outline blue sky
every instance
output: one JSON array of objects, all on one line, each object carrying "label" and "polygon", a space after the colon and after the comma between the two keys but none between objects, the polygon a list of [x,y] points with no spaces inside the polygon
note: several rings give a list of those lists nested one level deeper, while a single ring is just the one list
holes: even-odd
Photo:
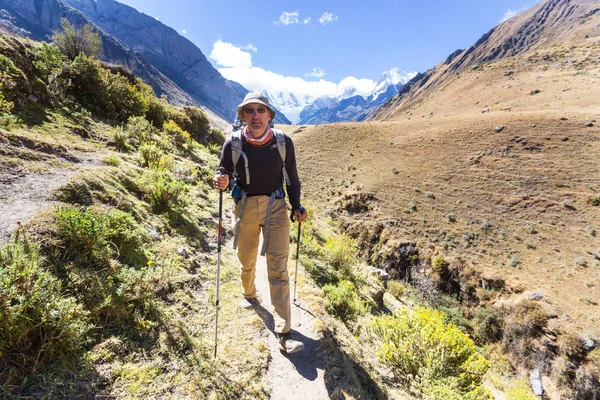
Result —
[{"label": "blue sky", "polygon": [[328,92],[342,81],[368,85],[378,80],[382,72],[397,67],[407,72],[423,72],[442,61],[456,49],[465,49],[504,19],[535,5],[540,0],[423,0],[419,1],[393,0],[308,0],[304,1],[270,0],[213,0],[118,0],[166,24],[197,45],[209,60],[226,78],[235,80],[252,90],[265,86],[300,88],[314,92]]}]

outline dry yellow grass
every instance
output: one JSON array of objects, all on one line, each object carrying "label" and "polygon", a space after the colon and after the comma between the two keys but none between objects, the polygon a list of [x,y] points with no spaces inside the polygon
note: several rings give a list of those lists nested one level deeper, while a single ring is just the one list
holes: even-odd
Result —
[{"label": "dry yellow grass", "polygon": [[[555,326],[589,335],[600,335],[600,295],[600,262],[588,253],[599,252],[600,207],[590,204],[589,197],[600,192],[600,79],[600,69],[594,61],[600,57],[600,44],[591,43],[573,47],[555,46],[482,66],[462,73],[445,85],[396,111],[392,120],[286,128],[295,140],[304,197],[316,206],[320,218],[327,210],[337,209],[341,195],[350,192],[372,192],[376,199],[369,211],[349,216],[355,221],[384,221],[394,238],[416,242],[421,249],[451,258],[462,257],[484,277],[505,279],[508,288],[496,300],[507,300],[520,294],[521,298],[537,290],[544,295],[543,307],[557,315]],[[499,124],[505,127],[500,133],[494,130]],[[456,222],[449,222],[448,213],[455,216]],[[541,59],[549,53],[551,61]]]}]

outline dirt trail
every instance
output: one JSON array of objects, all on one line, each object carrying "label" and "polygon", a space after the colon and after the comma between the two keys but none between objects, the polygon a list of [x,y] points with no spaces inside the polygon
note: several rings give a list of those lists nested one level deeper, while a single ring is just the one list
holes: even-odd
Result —
[{"label": "dirt trail", "polygon": [[7,240],[10,236],[11,232],[16,228],[18,222],[25,222],[31,218],[37,211],[51,203],[48,198],[51,191],[65,184],[78,171],[69,169],[61,169],[43,173],[26,175],[24,174],[0,174],[0,242]]},{"label": "dirt trail", "polygon": [[[292,306],[292,331],[296,331],[296,338],[304,343],[305,349],[298,353],[288,355],[281,352],[274,334],[269,335],[268,344],[271,353],[271,357],[267,377],[271,390],[271,400],[302,400],[309,399],[313,400],[330,399],[324,380],[324,370],[317,367],[318,336],[314,329],[314,323],[316,318],[299,298]],[[257,261],[256,282],[258,297],[261,303],[259,307],[255,308],[269,329],[272,333],[274,324],[267,277],[266,258],[259,256]],[[293,262],[289,267],[291,296],[293,297],[293,281],[294,275]]]},{"label": "dirt trail", "polygon": [[54,169],[37,173],[30,173],[20,170],[11,170],[0,173],[0,243],[6,241],[17,226],[17,222],[25,222],[31,219],[38,211],[52,203],[49,198],[54,190],[66,184],[71,178],[87,169],[93,169],[101,165],[98,157],[93,157],[81,158],[75,166],[71,168]]}]

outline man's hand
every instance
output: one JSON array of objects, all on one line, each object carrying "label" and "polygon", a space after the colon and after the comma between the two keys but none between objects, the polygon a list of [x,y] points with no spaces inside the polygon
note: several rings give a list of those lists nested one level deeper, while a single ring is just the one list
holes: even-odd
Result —
[{"label": "man's hand", "polygon": [[226,174],[222,174],[216,173],[213,179],[213,186],[217,189],[222,190],[226,190],[229,186],[229,175],[225,173]]},{"label": "man's hand", "polygon": [[300,206],[293,212],[293,216],[292,221],[295,219],[296,220],[300,223],[304,222],[307,218],[308,217],[308,213],[306,209],[304,207]]}]

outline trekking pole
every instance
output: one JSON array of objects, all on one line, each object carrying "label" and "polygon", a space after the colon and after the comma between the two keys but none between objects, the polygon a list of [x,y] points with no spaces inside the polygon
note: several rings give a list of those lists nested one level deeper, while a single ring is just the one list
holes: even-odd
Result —
[{"label": "trekking pole", "polygon": [[299,252],[300,246],[301,228],[301,224],[302,223],[298,222],[298,235],[297,239],[296,260],[295,270],[294,287],[294,292],[293,299],[294,305],[296,302],[296,294],[297,280],[298,266]]},{"label": "trekking pole", "polygon": [[[223,190],[219,190],[219,204],[218,227],[217,265],[216,284],[216,308],[215,331],[215,337],[214,356],[215,360],[217,356],[218,334],[218,324],[219,302],[220,280],[220,265],[221,253],[222,231],[222,214],[223,194]],[[222,172],[221,167],[218,172]]]}]

